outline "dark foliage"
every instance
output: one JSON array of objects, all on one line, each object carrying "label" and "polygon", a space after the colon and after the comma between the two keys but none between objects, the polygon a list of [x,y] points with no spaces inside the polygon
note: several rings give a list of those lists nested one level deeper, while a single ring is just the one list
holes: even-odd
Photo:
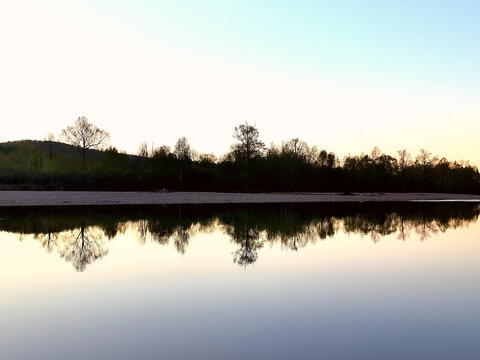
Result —
[{"label": "dark foliage", "polygon": [[244,127],[252,137],[241,137],[239,127],[234,134],[239,143],[232,145],[232,151],[218,160],[211,154],[197,154],[191,150],[185,138],[180,138],[173,152],[165,146],[145,152],[140,152],[138,156],[119,152],[114,147],[103,151],[85,150],[86,163],[73,146],[53,141],[20,141],[0,144],[0,189],[45,190],[174,191],[275,192],[339,192],[343,193],[360,192],[433,192],[480,193],[480,175],[477,168],[466,162],[451,162],[443,158],[439,160],[423,148],[413,161],[406,150],[399,151],[396,157],[382,153],[378,148],[374,148],[370,155],[348,156],[340,161],[334,153],[312,147],[297,139],[285,142],[279,147],[273,145],[265,150],[255,128],[245,123]]}]

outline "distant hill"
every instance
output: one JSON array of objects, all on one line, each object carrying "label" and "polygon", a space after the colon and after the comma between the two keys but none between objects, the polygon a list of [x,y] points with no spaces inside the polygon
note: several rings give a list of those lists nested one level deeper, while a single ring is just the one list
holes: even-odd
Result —
[{"label": "distant hill", "polygon": [[[65,143],[53,141],[27,140],[20,140],[16,141],[12,141],[0,143],[0,153],[6,154],[15,149],[17,149],[20,147],[25,147],[34,150],[39,150],[47,152],[47,153],[51,151],[57,154],[61,154],[67,157],[81,157],[81,153],[79,151],[77,147]],[[86,153],[86,159],[96,159],[102,156],[102,154],[106,151],[102,150],[88,150]],[[139,159],[140,158],[136,155],[127,154],[131,160]]]}]

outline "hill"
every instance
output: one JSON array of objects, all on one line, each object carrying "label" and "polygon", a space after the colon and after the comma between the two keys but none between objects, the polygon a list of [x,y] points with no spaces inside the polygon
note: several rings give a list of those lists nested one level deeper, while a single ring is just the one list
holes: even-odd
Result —
[{"label": "hill", "polygon": [[[12,141],[0,143],[0,153],[7,154],[20,149],[34,151],[38,151],[50,153],[60,154],[67,157],[79,157],[82,155],[75,146],[60,142],[52,141],[26,140],[19,140],[17,141]],[[106,152],[103,150],[87,150],[86,157],[90,159],[98,159]],[[135,155],[127,155],[133,159],[139,157]]]}]

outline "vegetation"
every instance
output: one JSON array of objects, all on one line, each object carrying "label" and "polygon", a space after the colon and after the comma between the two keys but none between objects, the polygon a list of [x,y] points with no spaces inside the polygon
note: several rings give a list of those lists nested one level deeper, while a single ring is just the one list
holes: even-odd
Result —
[{"label": "vegetation", "polygon": [[272,144],[266,149],[255,126],[245,123],[235,127],[233,135],[235,141],[229,153],[218,159],[213,154],[199,154],[193,150],[185,137],[179,138],[172,151],[167,145],[149,149],[146,143],[141,144],[137,155],[130,155],[111,147],[104,149],[109,136],[106,131],[99,129],[81,116],[75,123],[62,131],[61,137],[66,143],[56,142],[51,134],[43,141],[20,141],[0,144],[0,189],[83,190],[97,190],[172,191],[229,191],[270,192],[321,191],[346,192],[389,191],[393,192],[410,191],[480,193],[480,175],[477,168],[466,162],[452,162],[439,157],[422,148],[415,158],[405,149],[399,150],[394,156],[386,154],[376,147],[368,154],[350,155],[340,159],[333,153],[307,144],[297,138],[284,142],[279,146]]}]

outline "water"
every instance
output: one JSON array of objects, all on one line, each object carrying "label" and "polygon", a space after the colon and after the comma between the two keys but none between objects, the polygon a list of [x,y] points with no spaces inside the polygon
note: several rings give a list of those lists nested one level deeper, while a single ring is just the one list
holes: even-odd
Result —
[{"label": "water", "polygon": [[479,206],[475,203],[416,203],[404,204],[233,206],[61,208],[0,209],[0,359],[480,359],[480,237]]}]

